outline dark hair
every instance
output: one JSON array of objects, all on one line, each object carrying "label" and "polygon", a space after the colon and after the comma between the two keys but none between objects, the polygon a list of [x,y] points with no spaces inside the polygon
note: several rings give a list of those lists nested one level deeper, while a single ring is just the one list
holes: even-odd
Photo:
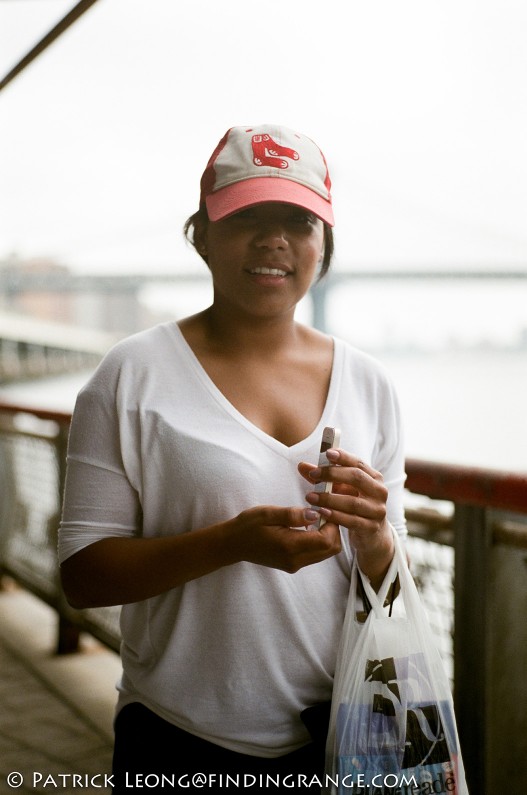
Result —
[{"label": "dark hair", "polygon": [[[185,238],[195,249],[199,255],[208,264],[207,256],[200,242],[200,236],[204,232],[209,220],[206,207],[202,206],[199,210],[192,215],[186,220],[183,230]],[[317,282],[326,276],[330,268],[334,252],[334,238],[332,226],[323,221],[324,229],[324,253],[320,271],[318,275]]]}]

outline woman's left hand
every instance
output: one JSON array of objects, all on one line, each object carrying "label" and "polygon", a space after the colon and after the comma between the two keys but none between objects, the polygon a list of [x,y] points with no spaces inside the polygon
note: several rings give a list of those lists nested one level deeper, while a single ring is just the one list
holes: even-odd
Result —
[{"label": "woman's left hand", "polygon": [[306,480],[312,484],[323,481],[332,483],[332,491],[328,493],[308,492],[306,496],[307,502],[320,511],[325,518],[348,529],[351,543],[356,550],[359,564],[362,570],[371,580],[373,585],[380,584],[393,556],[394,550],[391,528],[387,521],[387,504],[388,491],[384,483],[382,474],[352,454],[341,449],[331,449],[326,454],[331,466],[319,468],[305,462],[299,464],[299,471]]}]

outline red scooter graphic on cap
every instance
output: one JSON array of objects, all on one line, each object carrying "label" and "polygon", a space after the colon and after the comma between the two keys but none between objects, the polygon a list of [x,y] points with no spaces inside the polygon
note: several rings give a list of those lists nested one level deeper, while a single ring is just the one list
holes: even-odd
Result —
[{"label": "red scooter graphic on cap", "polygon": [[270,166],[282,169],[289,168],[289,163],[284,158],[288,158],[295,161],[299,159],[299,153],[290,148],[282,146],[274,141],[269,134],[258,134],[252,136],[253,161],[256,166]]}]

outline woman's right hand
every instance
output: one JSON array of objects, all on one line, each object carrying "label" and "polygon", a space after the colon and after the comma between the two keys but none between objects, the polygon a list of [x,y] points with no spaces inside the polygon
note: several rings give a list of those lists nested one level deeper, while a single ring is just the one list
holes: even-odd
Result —
[{"label": "woman's right hand", "polygon": [[259,506],[244,511],[230,522],[235,556],[241,560],[293,573],[306,566],[323,561],[341,552],[341,540],[339,527],[327,521],[320,530],[310,528],[319,518],[319,513],[311,509],[269,506]]},{"label": "woman's right hand", "polygon": [[234,563],[245,561],[293,573],[305,566],[325,560],[340,552],[340,534],[337,525],[327,522],[321,530],[306,530],[320,515],[312,509],[260,506],[244,511],[232,519],[194,531],[152,538],[111,537],[94,542],[64,561],[61,566],[62,586],[71,605],[78,608],[118,605],[150,598]]}]

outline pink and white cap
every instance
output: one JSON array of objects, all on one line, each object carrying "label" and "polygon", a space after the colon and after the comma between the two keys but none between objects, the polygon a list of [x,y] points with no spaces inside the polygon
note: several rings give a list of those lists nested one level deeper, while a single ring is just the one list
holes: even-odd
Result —
[{"label": "pink and white cap", "polygon": [[303,207],[333,227],[334,221],[331,199],[331,184],[325,158],[318,146],[309,138],[290,129],[274,125],[261,125],[257,127],[233,127],[226,132],[214,151],[202,176],[200,206],[205,203],[210,221],[218,221],[243,209],[265,202],[282,202]]}]

